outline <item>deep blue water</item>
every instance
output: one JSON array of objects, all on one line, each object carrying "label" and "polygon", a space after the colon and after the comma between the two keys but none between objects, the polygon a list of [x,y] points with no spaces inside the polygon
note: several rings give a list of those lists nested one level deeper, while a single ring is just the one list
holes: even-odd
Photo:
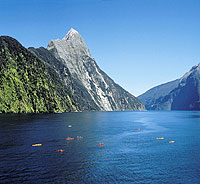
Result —
[{"label": "deep blue water", "polygon": [[[79,113],[48,114],[38,115],[9,115],[0,114],[0,183],[56,183],[60,184],[65,183],[107,183],[166,184],[200,184],[200,112],[186,112],[182,111],[160,112],[154,112],[148,111],[146,112],[101,112]],[[44,145],[38,147],[31,147],[38,142]],[[64,139],[68,137],[72,137],[76,139],[69,141]],[[164,137],[164,140],[157,140],[156,137]],[[55,152],[59,149],[63,149],[65,152]],[[98,146],[99,143],[104,143],[104,146]],[[82,139],[77,139],[77,136],[82,136]],[[176,141],[170,144],[169,141]],[[72,126],[70,129],[68,125]]]}]

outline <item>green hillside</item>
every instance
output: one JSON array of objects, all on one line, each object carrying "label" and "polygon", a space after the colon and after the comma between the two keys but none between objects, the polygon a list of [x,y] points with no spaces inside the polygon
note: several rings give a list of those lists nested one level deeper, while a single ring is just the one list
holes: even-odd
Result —
[{"label": "green hillside", "polygon": [[21,45],[18,41],[10,37],[2,36],[0,39],[0,112],[10,112],[19,113],[23,112],[27,113],[52,112],[56,112],[77,111],[78,109],[76,103],[74,102],[72,93],[70,89],[65,86],[59,76],[54,69],[46,65],[32,53]]}]

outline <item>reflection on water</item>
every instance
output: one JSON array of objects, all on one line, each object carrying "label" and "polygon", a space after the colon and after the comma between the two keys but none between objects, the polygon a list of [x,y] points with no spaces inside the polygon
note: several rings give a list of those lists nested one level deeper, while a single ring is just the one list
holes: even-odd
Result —
[{"label": "reflection on water", "polygon": [[[46,114],[29,114],[25,115],[13,114],[0,114],[0,183],[155,183],[186,183],[200,183],[200,148],[200,112],[148,112],[102,112],[80,113]],[[43,144],[38,147],[33,147],[32,144]],[[164,137],[163,141],[156,139],[158,137]],[[74,138],[74,140],[66,140],[67,137]],[[64,150],[64,152],[57,152],[56,150]],[[176,141],[170,145],[169,141]],[[105,143],[99,147],[98,143]]]}]

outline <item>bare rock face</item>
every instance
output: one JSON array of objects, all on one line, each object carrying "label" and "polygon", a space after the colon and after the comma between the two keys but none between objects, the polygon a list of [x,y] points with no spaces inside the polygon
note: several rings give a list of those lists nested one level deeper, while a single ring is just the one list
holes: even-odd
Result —
[{"label": "bare rock face", "polygon": [[[46,52],[47,53],[48,51],[54,56],[56,61],[60,61],[63,66],[62,70],[58,69],[56,70],[61,73],[66,70],[66,76],[70,77],[72,87],[78,103],[82,106],[82,110],[88,110],[111,111],[139,110],[145,110],[144,105],[135,97],[126,91],[118,85],[106,74],[99,68],[95,61],[92,57],[83,39],[79,33],[75,29],[70,29],[63,39],[52,40],[48,45]],[[41,58],[41,52],[40,57],[36,51],[32,50],[34,52]],[[42,59],[45,61],[44,56]],[[63,75],[64,80],[65,80],[65,76]],[[67,82],[66,85],[70,85]]]}]

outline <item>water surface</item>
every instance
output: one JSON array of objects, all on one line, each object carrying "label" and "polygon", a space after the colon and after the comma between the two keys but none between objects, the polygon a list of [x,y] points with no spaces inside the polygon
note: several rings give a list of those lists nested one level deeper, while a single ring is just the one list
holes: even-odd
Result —
[{"label": "water surface", "polygon": [[[195,184],[200,183],[200,112],[186,112],[182,111],[160,112],[146,111],[148,112],[104,112],[72,113],[33,115],[29,114],[25,115],[0,114],[0,183],[56,183],[60,184],[65,183],[111,183],[162,184],[166,183],[181,184]],[[42,147],[31,147],[37,143],[41,143]],[[76,139],[70,141],[64,140],[68,137],[72,137]],[[157,140],[156,137],[164,137],[164,140]],[[59,149],[63,149],[65,152],[55,152]],[[98,146],[99,143],[104,143],[104,146]],[[176,141],[170,145],[169,141]],[[82,135],[82,139],[76,137]],[[68,125],[72,125],[71,129]]]}]

